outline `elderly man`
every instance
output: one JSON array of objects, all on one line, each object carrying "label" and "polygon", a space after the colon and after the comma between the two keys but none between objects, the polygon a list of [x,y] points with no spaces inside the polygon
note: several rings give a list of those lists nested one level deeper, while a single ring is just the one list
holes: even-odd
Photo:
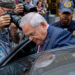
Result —
[{"label": "elderly man", "polygon": [[54,48],[66,46],[73,45],[75,44],[75,39],[70,32],[67,31],[62,29],[58,28],[48,25],[48,24],[44,18],[39,14],[37,13],[32,12],[27,14],[23,17],[22,17],[20,25],[21,26],[23,31],[25,35],[29,37],[29,41],[30,40],[36,43],[37,45],[36,49],[37,47],[36,51],[37,49],[37,53],[41,52],[39,51],[43,51]]},{"label": "elderly man", "polygon": [[59,27],[65,29],[69,31],[75,36],[75,21],[73,19],[72,21],[74,7],[73,1],[69,0],[65,0],[61,2],[59,2],[58,10],[59,8],[58,12],[59,18],[60,16],[60,21],[58,21],[52,24],[54,26]]}]

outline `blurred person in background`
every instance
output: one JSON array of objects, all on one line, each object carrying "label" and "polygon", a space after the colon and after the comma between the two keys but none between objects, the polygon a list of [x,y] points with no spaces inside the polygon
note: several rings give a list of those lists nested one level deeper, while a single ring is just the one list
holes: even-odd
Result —
[{"label": "blurred person in background", "polygon": [[62,28],[69,31],[75,36],[75,20],[72,20],[74,8],[74,3],[72,1],[68,0],[60,2],[59,3],[58,12],[59,18],[60,16],[60,21],[58,21],[52,24],[54,26]]},{"label": "blurred person in background", "polygon": [[40,0],[32,0],[32,2],[36,8],[37,2]]},{"label": "blurred person in background", "polygon": [[42,6],[45,11],[47,11],[48,5],[47,0],[43,0]]},{"label": "blurred person in background", "polygon": [[45,11],[43,10],[42,3],[43,2],[39,1],[37,3],[37,7],[36,5],[38,13],[41,14],[45,14]]},{"label": "blurred person in background", "polygon": [[33,0],[23,0],[28,3],[29,7],[34,7],[34,5],[32,1]]}]

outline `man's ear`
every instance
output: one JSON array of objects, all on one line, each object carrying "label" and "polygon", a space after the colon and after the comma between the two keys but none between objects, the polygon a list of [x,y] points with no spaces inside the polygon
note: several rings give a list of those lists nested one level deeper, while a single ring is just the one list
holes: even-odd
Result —
[{"label": "man's ear", "polygon": [[58,14],[60,17],[60,10],[58,10]]},{"label": "man's ear", "polygon": [[40,24],[41,26],[46,28],[47,24],[45,22],[41,22]]}]

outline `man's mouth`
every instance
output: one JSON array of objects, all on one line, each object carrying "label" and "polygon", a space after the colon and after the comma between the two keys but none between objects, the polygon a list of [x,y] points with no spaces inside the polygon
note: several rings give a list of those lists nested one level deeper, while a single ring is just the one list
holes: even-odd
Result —
[{"label": "man's mouth", "polygon": [[63,19],[64,22],[65,20],[65,22],[69,20],[67,19]]}]

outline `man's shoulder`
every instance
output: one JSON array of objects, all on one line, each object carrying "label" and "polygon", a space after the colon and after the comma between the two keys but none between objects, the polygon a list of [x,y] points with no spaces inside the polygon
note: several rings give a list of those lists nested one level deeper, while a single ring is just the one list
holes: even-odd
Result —
[{"label": "man's shoulder", "polygon": [[75,20],[71,20],[69,27],[71,29],[75,30]]},{"label": "man's shoulder", "polygon": [[54,26],[50,25],[49,28],[54,30],[57,31],[57,30],[62,31],[68,31],[61,28]]},{"label": "man's shoulder", "polygon": [[72,20],[72,23],[74,27],[75,25],[75,20]]},{"label": "man's shoulder", "polygon": [[49,26],[49,32],[56,35],[62,34],[63,35],[70,33],[70,32],[61,28],[60,28],[53,26]]},{"label": "man's shoulder", "polygon": [[[48,34],[48,38],[50,41],[50,45],[54,48],[56,48],[57,46],[58,45],[59,48],[61,46],[65,46],[63,45],[67,42],[69,41],[67,40],[71,41],[68,39],[72,39],[72,34],[68,31],[61,28],[56,27],[54,26],[50,26],[50,30]],[[74,42],[75,40],[75,39],[73,40]],[[58,44],[60,44],[59,46]],[[62,43],[63,43],[63,44],[62,45]],[[64,43],[64,42],[65,42],[65,43]]]}]

